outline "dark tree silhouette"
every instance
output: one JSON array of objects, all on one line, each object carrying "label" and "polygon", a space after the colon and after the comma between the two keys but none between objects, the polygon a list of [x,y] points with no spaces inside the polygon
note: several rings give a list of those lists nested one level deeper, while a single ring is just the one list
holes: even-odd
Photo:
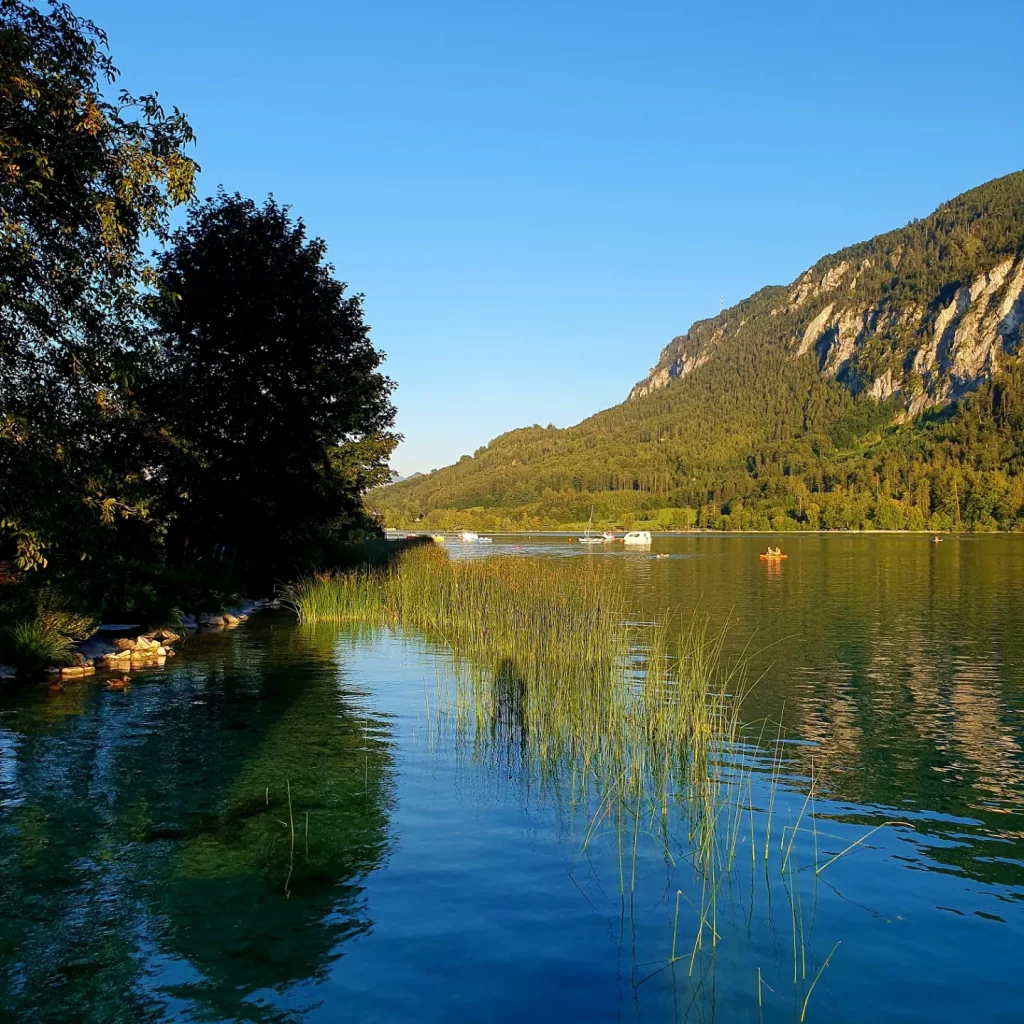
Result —
[{"label": "dark tree silhouette", "polygon": [[349,295],[325,259],[325,242],[307,238],[304,224],[272,199],[260,206],[245,197],[221,194],[196,207],[158,260],[161,289],[151,308],[161,348],[159,381],[153,399],[175,444],[166,468],[173,550],[200,554],[225,548],[247,563],[276,569],[322,538],[359,524],[363,490],[387,478],[387,460],[398,438],[393,432],[392,382],[378,371],[383,355],[371,344],[360,295]]}]

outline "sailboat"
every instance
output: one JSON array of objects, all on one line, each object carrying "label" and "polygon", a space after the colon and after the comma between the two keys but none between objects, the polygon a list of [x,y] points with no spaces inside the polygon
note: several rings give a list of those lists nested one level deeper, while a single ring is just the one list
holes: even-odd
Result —
[{"label": "sailboat", "polygon": [[605,543],[603,537],[597,536],[590,537],[590,532],[593,516],[593,505],[592,505],[588,522],[584,537],[579,538],[580,544],[593,545]]}]

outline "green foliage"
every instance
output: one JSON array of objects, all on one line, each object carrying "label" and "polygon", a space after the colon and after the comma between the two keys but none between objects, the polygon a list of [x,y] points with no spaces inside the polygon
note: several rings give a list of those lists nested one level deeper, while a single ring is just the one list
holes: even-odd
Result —
[{"label": "green foliage", "polygon": [[69,664],[74,653],[74,642],[86,639],[95,632],[96,623],[93,617],[68,609],[65,597],[48,587],[32,587],[22,583],[0,585],[0,663],[13,665],[21,675],[37,675],[48,667]]},{"label": "green foliage", "polygon": [[191,198],[196,165],[184,152],[193,138],[187,120],[176,110],[167,115],[152,94],[135,99],[124,92],[113,102],[102,94],[117,78],[102,31],[58,3],[45,12],[18,0],[5,0],[0,6],[0,520],[0,546],[13,537],[15,563],[24,570],[66,565],[109,542],[117,522],[145,515],[139,435],[132,406],[133,381],[141,370],[136,355],[146,347],[139,323],[139,287],[153,279],[140,248],[144,237],[164,234],[170,208]]},{"label": "green foliage", "polygon": [[41,617],[0,628],[0,660],[13,666],[22,674],[37,674],[51,666],[61,666],[70,664],[74,654],[74,641]]}]

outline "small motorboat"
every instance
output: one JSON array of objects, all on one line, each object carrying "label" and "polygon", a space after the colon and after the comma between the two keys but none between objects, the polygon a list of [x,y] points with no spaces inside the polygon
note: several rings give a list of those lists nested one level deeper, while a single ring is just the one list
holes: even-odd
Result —
[{"label": "small motorboat", "polygon": [[639,546],[650,546],[652,542],[650,531],[629,531],[623,538],[624,545]]},{"label": "small motorboat", "polygon": [[469,531],[463,531],[457,536],[460,543],[477,543],[480,538],[475,532]]},{"label": "small motorboat", "polygon": [[789,555],[782,553],[759,553],[759,559],[763,561],[779,561],[787,559]]},{"label": "small motorboat", "polygon": [[620,539],[612,533],[605,531],[601,537],[602,542],[614,542]]},{"label": "small motorboat", "polygon": [[483,536],[485,537],[478,537],[475,543],[482,544],[492,544],[494,540],[490,537]]}]

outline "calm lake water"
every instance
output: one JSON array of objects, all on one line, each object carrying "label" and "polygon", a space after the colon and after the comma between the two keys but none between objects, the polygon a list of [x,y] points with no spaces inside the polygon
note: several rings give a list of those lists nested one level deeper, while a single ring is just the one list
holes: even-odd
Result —
[{"label": "calm lake water", "polygon": [[[729,625],[729,655],[748,651],[756,684],[743,709],[756,770],[738,836],[735,869],[723,879],[710,913],[687,853],[685,816],[672,814],[670,839],[597,821],[571,780],[540,774],[514,721],[457,728],[444,697],[452,668],[446,653],[415,636],[298,628],[286,613],[268,613],[231,632],[196,637],[165,670],[139,674],[126,694],[85,682],[53,696],[43,687],[0,694],[0,1019],[32,1022],[245,1021],[794,1021],[1022,1021],[1024,1010],[1024,537],[948,538],[938,546],[919,536],[796,536],[783,538],[789,561],[772,567],[756,560],[765,537],[656,538],[652,552],[591,551],[555,538],[516,538],[459,555],[582,558],[613,564],[652,612],[703,610],[715,625]],[[769,861],[762,852],[769,804],[772,808]]]}]

